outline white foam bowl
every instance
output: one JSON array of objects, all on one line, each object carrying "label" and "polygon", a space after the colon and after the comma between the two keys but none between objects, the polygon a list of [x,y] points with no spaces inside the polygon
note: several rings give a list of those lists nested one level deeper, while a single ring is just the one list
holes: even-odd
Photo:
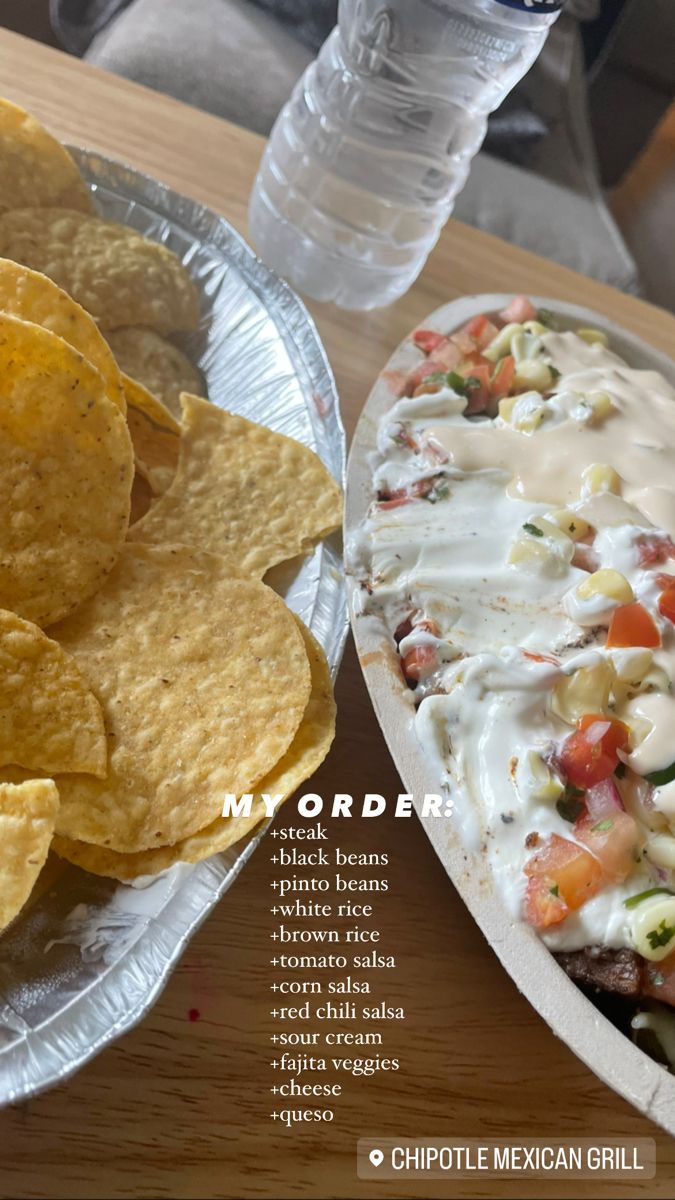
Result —
[{"label": "white foam bowl", "polygon": [[[466,850],[451,819],[424,817],[418,814],[433,846],[458,892],[512,979],[549,1026],[599,1078],[668,1132],[675,1135],[675,1076],[640,1050],[597,1009],[567,976],[531,927],[508,916],[484,862]],[[414,707],[413,694],[403,683],[391,637],[378,617],[360,614],[353,601],[360,585],[352,575],[348,580],[351,622],[364,677],[382,731],[405,788],[416,800],[439,791],[439,780],[425,762],[413,728]],[[344,543],[361,523],[372,500],[372,476],[367,457],[374,451],[379,420],[395,401],[390,374],[406,373],[420,361],[420,353],[409,336],[396,349],[371,391],[357,427],[348,465]],[[608,319],[586,308],[548,298],[532,297],[535,305],[552,310],[564,325],[598,328],[609,335],[612,348],[634,367],[659,370],[675,387],[675,362]],[[486,294],[458,299],[439,308],[423,322],[423,327],[446,333],[458,328],[476,314],[502,309],[512,296]]]}]

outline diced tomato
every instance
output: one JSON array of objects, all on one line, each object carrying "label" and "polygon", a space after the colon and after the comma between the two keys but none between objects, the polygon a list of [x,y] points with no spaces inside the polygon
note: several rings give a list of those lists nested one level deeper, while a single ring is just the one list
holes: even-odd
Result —
[{"label": "diced tomato", "polygon": [[621,721],[601,715],[587,714],[577,720],[577,730],[566,738],[557,757],[561,769],[570,783],[579,788],[590,788],[611,776],[618,765],[618,751],[628,743],[629,731]]},{"label": "diced tomato", "polygon": [[482,364],[486,361],[477,350],[473,354],[462,357],[455,368],[455,372],[463,377],[471,375],[476,365]]},{"label": "diced tomato", "polygon": [[[628,741],[629,733],[627,726],[619,719],[596,714],[585,714],[577,719],[577,729],[587,735],[592,743],[602,741],[603,745],[615,749],[622,749]],[[598,727],[610,726],[608,729]]]},{"label": "diced tomato", "polygon": [[537,310],[528,298],[523,295],[517,295],[513,299],[499,314],[500,319],[506,324],[514,322],[519,323],[536,319],[537,314]]},{"label": "diced tomato", "polygon": [[477,381],[475,385],[472,383],[468,390],[468,402],[465,410],[465,415],[483,411],[486,407],[490,398],[490,367],[483,362],[464,368],[464,377],[473,381]]},{"label": "diced tomato", "polygon": [[571,562],[572,566],[590,573],[596,570],[599,565],[598,555],[591,544],[581,542],[576,544]]},{"label": "diced tomato", "polygon": [[[450,371],[454,370],[462,360],[463,354],[456,345],[447,338],[442,337],[433,352],[433,356],[426,359],[413,368],[407,375],[404,393],[410,396],[423,381],[434,374],[446,375]],[[473,354],[477,354],[476,348],[472,345]]]},{"label": "diced tomato", "polygon": [[638,827],[633,818],[625,811],[619,792],[613,780],[609,778],[586,791],[586,810],[574,824],[574,836],[599,860],[606,878],[613,882],[622,882],[635,866],[635,853],[638,841]]},{"label": "diced tomato", "polygon": [[506,355],[499,362],[491,379],[490,388],[492,396],[498,399],[507,395],[512,385],[515,372],[515,361],[514,357],[510,355]]},{"label": "diced tomato", "polygon": [[470,355],[475,353],[478,348],[476,343],[472,337],[461,329],[450,335],[450,339],[459,350],[462,355]]},{"label": "diced tomato", "polygon": [[659,962],[645,961],[645,979],[644,994],[664,1003],[675,1006],[675,952]]},{"label": "diced tomato", "polygon": [[527,880],[524,905],[525,920],[532,926],[538,929],[543,929],[562,922],[569,914],[571,910],[560,894],[555,889],[557,885],[542,877],[534,877]]},{"label": "diced tomato", "polygon": [[657,533],[645,533],[639,535],[635,542],[636,548],[638,549],[640,565],[647,566],[662,562],[675,555],[675,543],[668,535]]},{"label": "diced tomato", "polygon": [[448,369],[443,363],[434,358],[425,360],[410,371],[407,377],[405,391],[406,395],[411,396],[415,390],[422,382],[426,378],[434,374],[446,374]]},{"label": "diced tomato", "polygon": [[637,646],[650,648],[659,646],[661,641],[658,630],[649,612],[638,601],[618,606],[612,614],[606,641],[606,647],[622,647]]},{"label": "diced tomato", "polygon": [[621,882],[626,879],[635,866],[635,854],[638,841],[638,829],[635,820],[626,812],[597,820],[586,814],[578,819],[574,827],[574,835],[600,862],[606,879],[612,882]]},{"label": "diced tomato", "polygon": [[430,354],[439,346],[447,340],[446,336],[438,332],[426,329],[419,329],[414,332],[413,337],[414,344],[426,354]]},{"label": "diced tomato", "polygon": [[499,331],[498,326],[489,320],[488,320],[483,328],[480,336],[477,340],[477,345],[482,352],[493,340],[497,335]]},{"label": "diced tomato", "polygon": [[435,661],[436,653],[435,647],[430,644],[423,644],[411,648],[401,659],[402,670],[407,682],[416,685],[424,675],[430,673]]},{"label": "diced tomato", "polygon": [[489,320],[486,314],[479,314],[472,318],[462,327],[462,331],[470,337],[477,343],[480,338],[483,331]]},{"label": "diced tomato", "polygon": [[525,915],[527,922],[537,928],[544,928],[561,922],[570,912],[579,908],[599,890],[603,879],[601,865],[586,849],[567,839],[552,834],[538,851],[525,863],[524,871],[528,879],[525,901]]},{"label": "diced tomato", "polygon": [[471,319],[463,328],[462,332],[467,334],[475,343],[479,350],[483,350],[491,342],[498,332],[497,326],[493,324],[485,314],[481,314]]},{"label": "diced tomato", "polygon": [[665,617],[673,623],[675,623],[675,586],[666,589],[659,597],[658,606],[660,614]]},{"label": "diced tomato", "polygon": [[434,353],[434,360],[442,365],[442,369],[446,372],[456,369],[457,365],[461,362],[462,356],[461,351],[453,342],[448,339],[444,339],[444,342],[438,347]]}]

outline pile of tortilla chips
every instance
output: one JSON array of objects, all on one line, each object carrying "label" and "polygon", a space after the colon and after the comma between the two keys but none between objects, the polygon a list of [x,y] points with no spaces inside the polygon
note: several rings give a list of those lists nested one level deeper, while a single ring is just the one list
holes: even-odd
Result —
[{"label": "pile of tortilla chips", "polygon": [[[0,918],[1,931],[27,900],[50,850],[94,873],[127,880],[213,855],[240,839],[263,818],[262,793],[288,796],[320,765],[334,737],[335,709],[326,657],[310,633],[262,578],[269,568],[306,551],[341,522],[341,490],[313,452],[293,441],[219,409],[193,393],[202,390],[199,372],[166,335],[197,326],[197,289],[180,261],[165,247],[94,215],[88,191],[67,151],[24,111],[0,100]],[[251,817],[222,817],[224,797],[255,794]]]}]

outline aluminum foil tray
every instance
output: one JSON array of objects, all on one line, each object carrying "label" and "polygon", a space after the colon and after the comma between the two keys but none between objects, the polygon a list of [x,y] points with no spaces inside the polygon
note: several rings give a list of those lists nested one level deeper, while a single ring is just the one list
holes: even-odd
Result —
[{"label": "aluminum foil tray", "polygon": [[[265,834],[268,822],[246,840],[196,867],[181,865],[132,887],[90,876],[75,867],[49,861],[30,904],[0,940],[0,1105],[16,1102],[66,1078],[113,1039],[127,1031],[147,1013],[193,933],[230,886]],[[88,151],[72,149],[79,166],[91,186],[100,212],[166,244],[181,257],[201,291],[200,330],[180,343],[203,372],[212,402],[287,434],[312,447],[339,481],[345,477],[345,441],[333,376],[313,322],[299,298],[260,262],[229,224],[213,212],[135,170]],[[347,633],[347,615],[340,540],[336,537],[319,546],[312,556],[281,568],[272,582],[322,643],[335,676]]]}]

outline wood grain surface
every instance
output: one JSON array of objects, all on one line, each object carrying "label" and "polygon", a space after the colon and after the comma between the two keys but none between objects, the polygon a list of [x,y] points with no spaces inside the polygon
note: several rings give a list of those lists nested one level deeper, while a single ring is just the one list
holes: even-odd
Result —
[{"label": "wood grain surface", "polygon": [[[673,1196],[675,1184],[675,1144],[603,1085],[555,1037],[517,992],[462,906],[417,822],[387,819],[336,823],[335,838],[349,850],[387,850],[390,893],[376,900],[383,949],[397,956],[398,968],[387,981],[373,976],[374,994],[405,1006],[408,1021],[386,1026],[387,1051],[402,1061],[398,1074],[347,1081],[332,1126],[279,1128],[270,1118],[270,953],[272,844],[268,839],[192,943],[155,1008],[141,1026],[95,1059],[65,1086],[0,1114],[0,1194],[4,1197],[361,1197]],[[246,132],[3,31],[0,35],[0,92],[35,112],[60,136],[126,160],[221,211],[244,233],[246,204],[263,142]],[[397,342],[426,312],[454,296],[467,292],[521,290],[578,301],[602,310],[668,352],[675,344],[675,319],[659,310],[451,221],[420,280],[407,296],[389,309],[365,315],[312,306],[337,377],[347,426],[352,430],[373,378]],[[641,1186],[601,1182],[566,1184],[559,1180],[362,1184],[355,1177],[355,1144],[358,1136],[656,1137],[659,1177]],[[336,744],[311,787],[320,793],[374,791],[395,797],[400,786],[369,704],[352,648],[348,648],[338,684],[339,723]],[[293,823],[292,802],[280,815],[280,825]]]}]

